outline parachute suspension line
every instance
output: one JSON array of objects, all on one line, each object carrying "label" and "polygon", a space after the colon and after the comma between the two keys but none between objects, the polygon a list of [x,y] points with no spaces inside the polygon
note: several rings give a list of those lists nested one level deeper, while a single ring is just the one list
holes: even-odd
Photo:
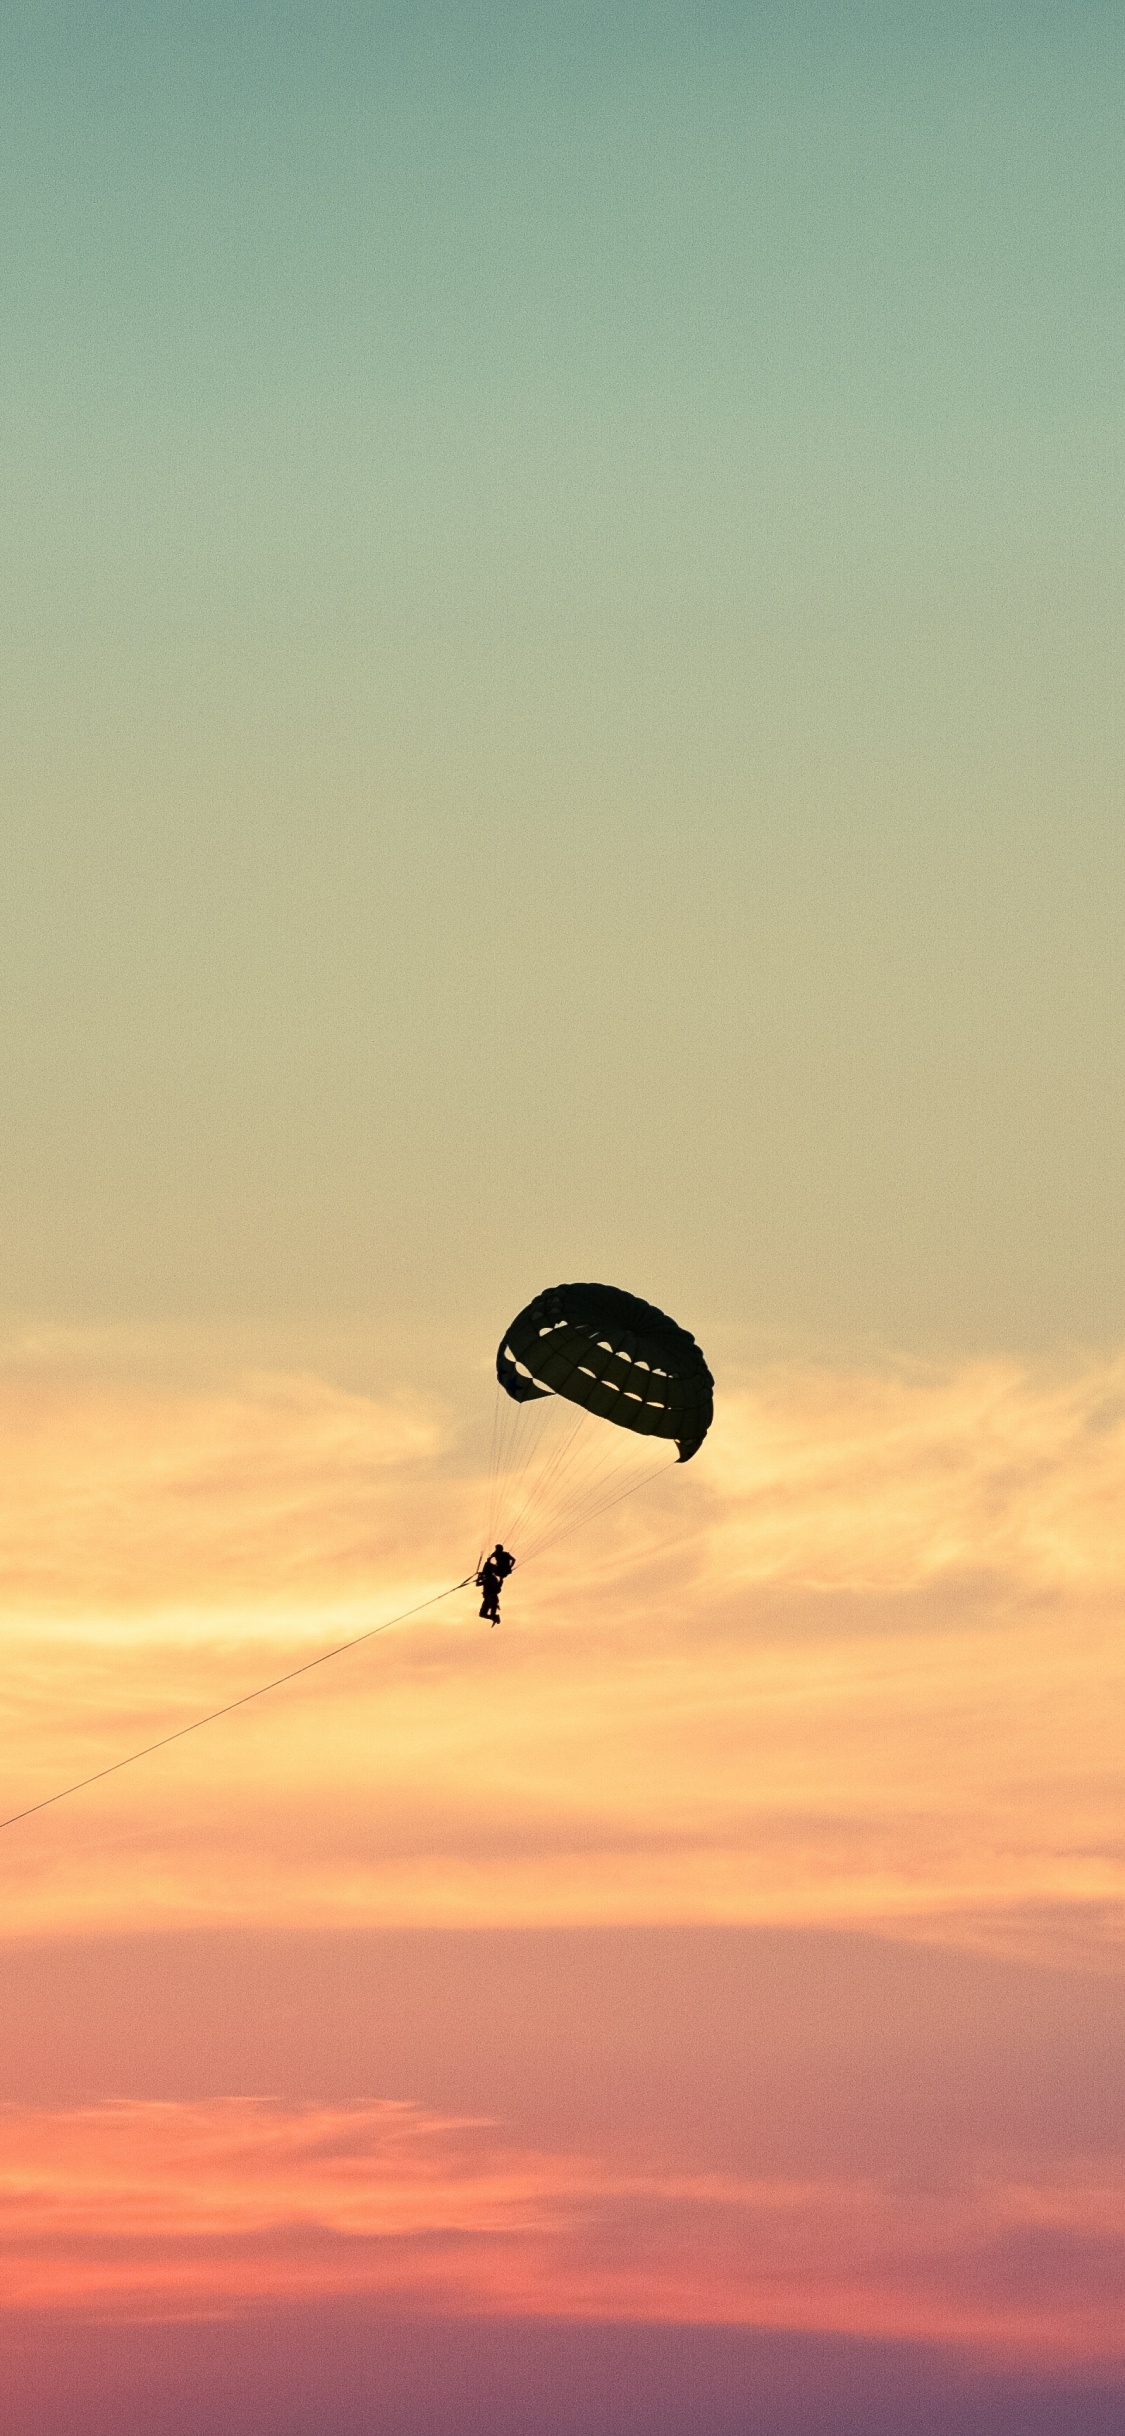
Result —
[{"label": "parachute suspension line", "polygon": [[645,1441],[605,1428],[600,1419],[583,1408],[562,1414],[560,1397],[550,1396],[533,1411],[516,1404],[514,1416],[518,1437],[528,1443],[512,1450],[523,1457],[507,1466],[502,1442],[495,1497],[489,1512],[523,1564],[530,1553],[576,1524],[617,1500],[623,1481],[627,1491],[656,1475],[646,1471],[639,1484],[629,1479]]},{"label": "parachute suspension line", "polygon": [[[617,1431],[603,1434],[596,1420],[580,1414],[581,1439],[576,1443],[573,1435],[567,1443],[571,1450],[559,1467],[553,1483],[554,1496],[530,1501],[527,1519],[535,1518],[534,1544],[568,1520],[571,1513],[581,1517],[589,1509],[599,1507],[607,1487],[615,1494],[617,1481],[628,1478],[637,1462],[638,1441],[630,1435],[623,1447]],[[591,1458],[583,1465],[584,1454]],[[573,1473],[577,1461],[577,1478]]]},{"label": "parachute suspension line", "polygon": [[503,1520],[503,1510],[512,1472],[521,1480],[539,1449],[543,1426],[543,1407],[537,1403],[527,1405],[511,1399],[497,1378],[495,1393],[497,1406],[495,1463],[490,1484],[484,1538],[487,1547],[491,1547]]},{"label": "parachute suspension line", "polygon": [[[638,1475],[626,1456],[608,1466],[604,1465],[590,1478],[584,1482],[576,1495],[540,1516],[531,1543],[531,1550],[554,1542],[555,1538],[592,1520],[607,1506],[614,1504],[657,1475],[654,1469]],[[665,1465],[656,1468],[662,1472]]]},{"label": "parachute suspension line", "polygon": [[608,1471],[629,1468],[630,1452],[621,1455],[616,1448],[590,1447],[590,1426],[587,1422],[573,1451],[573,1463],[561,1467],[555,1483],[555,1494],[535,1502],[525,1520],[537,1540],[552,1530],[569,1514],[581,1512],[598,1493]]},{"label": "parachute suspension line", "polygon": [[494,1397],[484,1532],[481,1553],[482,1561],[486,1546],[491,1545],[491,1536],[495,1525],[499,1478],[501,1471],[500,1456],[502,1439],[507,1417],[501,1407],[510,1401],[503,1392],[498,1377],[494,1383]]},{"label": "parachute suspension line", "polygon": [[521,1560],[521,1569],[572,1532],[595,1519],[599,1515],[644,1489],[674,1466],[662,1463],[621,1489],[614,1490],[599,1503],[590,1508],[582,1508],[533,1543]]},{"label": "parachute suspension line", "polygon": [[[583,1436],[590,1417],[580,1409],[568,1432],[552,1447],[548,1438],[542,1462],[532,1475],[522,1502],[509,1527],[512,1537],[516,1536],[530,1514],[542,1504],[549,1488],[556,1490],[573,1460],[579,1439]],[[547,1438],[546,1420],[542,1435]]]},{"label": "parachute suspension line", "polygon": [[531,1440],[522,1463],[514,1467],[509,1486],[511,1504],[505,1510],[504,1530],[514,1543],[534,1524],[537,1533],[563,1501],[569,1502],[576,1470],[581,1494],[583,1465],[589,1466],[592,1447],[595,1462],[604,1461],[604,1451],[600,1449],[598,1425],[584,1409],[562,1408],[562,1399],[552,1396],[535,1414],[528,1434]]},{"label": "parachute suspension line", "polygon": [[487,1482],[487,1495],[480,1533],[480,1554],[485,1558],[485,1551],[492,1540],[492,1528],[497,1517],[497,1499],[499,1495],[499,1483],[504,1475],[504,1445],[509,1418],[504,1407],[508,1400],[498,1379],[492,1390],[492,1447],[489,1451],[489,1478]]},{"label": "parachute suspension line", "polygon": [[421,1613],[467,1586],[475,1577],[469,1574],[461,1581],[304,1662],[214,1710],[1,1820],[0,1832],[56,1804],[221,1719]]},{"label": "parachute suspension line", "polygon": [[486,1532],[490,1524],[491,1506],[496,1466],[496,1456],[499,1416],[498,1405],[494,1395],[492,1422],[486,1483],[486,1496],[484,1522]]}]

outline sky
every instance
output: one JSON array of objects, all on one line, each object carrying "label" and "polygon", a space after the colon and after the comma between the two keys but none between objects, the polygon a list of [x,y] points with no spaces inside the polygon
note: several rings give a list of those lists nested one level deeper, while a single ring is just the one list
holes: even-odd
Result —
[{"label": "sky", "polygon": [[[491,2436],[1098,2436],[1121,2423],[1125,2173],[1120,1601],[1125,1394],[1121,731],[1123,86],[1120,13],[1095,4],[713,5],[28,4],[0,16],[0,453],[3,463],[0,977],[0,1811],[6,1818],[355,1635],[387,1631],[307,1678],[0,1834],[0,2356],[23,2436],[352,2436],[487,2427]],[[694,1329],[717,1377],[716,1423],[703,1452],[518,1567],[493,1634],[465,1589],[488,1509],[496,1338],[538,1288],[586,1276],[626,1285]],[[501,1518],[517,1527],[528,1476],[501,1481]]]}]

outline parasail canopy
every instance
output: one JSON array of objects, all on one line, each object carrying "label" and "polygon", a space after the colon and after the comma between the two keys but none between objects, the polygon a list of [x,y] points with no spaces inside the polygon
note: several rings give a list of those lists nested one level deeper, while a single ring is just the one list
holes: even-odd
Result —
[{"label": "parasail canopy", "polygon": [[713,1379],[694,1337],[656,1307],[620,1289],[594,1282],[554,1286],[535,1297],[514,1319],[500,1343],[496,1377],[517,1404],[554,1394],[635,1433],[675,1441],[681,1463],[697,1453],[713,1419]]}]

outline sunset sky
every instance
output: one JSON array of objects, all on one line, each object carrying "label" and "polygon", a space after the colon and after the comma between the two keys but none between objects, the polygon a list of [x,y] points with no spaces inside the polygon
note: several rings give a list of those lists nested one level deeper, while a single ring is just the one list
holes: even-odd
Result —
[{"label": "sunset sky", "polygon": [[[1125,2406],[1125,1786],[1125,1332],[1121,739],[1124,42],[1119,11],[1091,0],[600,5],[25,0],[0,25],[0,373],[5,499],[0,1228],[0,1814],[6,1819],[375,1625],[387,1632],[251,1706],[0,1832],[0,2375],[17,2436],[1112,2436]],[[517,1568],[493,1634],[465,1589],[489,1515],[497,1337],[537,1288],[607,1278],[676,1313],[716,1372],[716,1422],[703,1450]]]}]

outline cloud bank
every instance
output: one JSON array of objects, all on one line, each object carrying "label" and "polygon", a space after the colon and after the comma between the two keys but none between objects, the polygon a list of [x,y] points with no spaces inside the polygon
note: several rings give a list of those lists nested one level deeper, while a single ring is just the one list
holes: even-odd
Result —
[{"label": "cloud bank", "polygon": [[[291,1689],[25,1826],[3,1897],[7,1930],[242,1918],[361,1923],[683,1920],[867,1922],[1057,1947],[1078,1936],[1114,1964],[1125,1896],[1116,1723],[1125,1673],[1117,1594],[1125,1543],[1125,1364],[1108,1362],[1042,1375],[1008,1365],[838,1373],[774,1365],[727,1392],[706,1451],[515,1577],[500,1633],[482,1632],[468,1592]],[[485,1455],[448,1409],[380,1403],[310,1375],[260,1375],[189,1391],[27,1360],[9,1365],[2,1399],[5,1809],[17,1809],[455,1581],[476,1554]]]}]

